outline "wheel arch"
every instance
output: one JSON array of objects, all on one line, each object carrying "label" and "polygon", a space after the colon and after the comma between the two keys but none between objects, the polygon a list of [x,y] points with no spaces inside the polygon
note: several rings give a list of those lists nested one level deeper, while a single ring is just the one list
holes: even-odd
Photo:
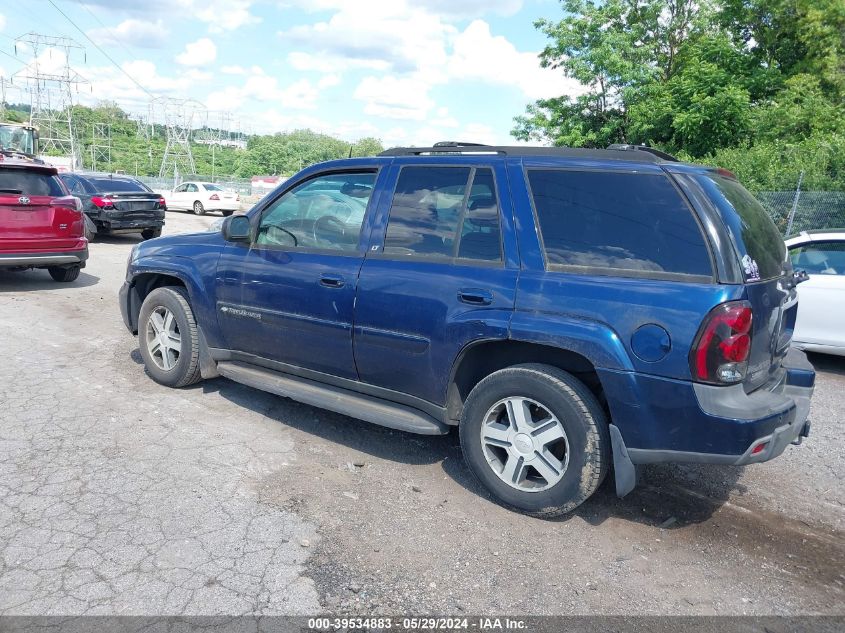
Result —
[{"label": "wheel arch", "polygon": [[472,388],[486,376],[501,369],[515,365],[529,363],[538,363],[552,366],[571,373],[583,382],[597,398],[603,407],[607,408],[601,381],[594,362],[583,354],[568,348],[548,345],[530,341],[508,339],[475,341],[462,349],[452,366],[446,396],[446,414],[447,422],[455,424],[459,421],[464,404]]},{"label": "wheel arch", "polygon": [[133,276],[129,297],[128,313],[133,333],[138,333],[138,320],[141,306],[146,297],[155,289],[167,286],[180,286],[186,289],[191,298],[191,288],[181,274],[172,272],[145,271]]}]

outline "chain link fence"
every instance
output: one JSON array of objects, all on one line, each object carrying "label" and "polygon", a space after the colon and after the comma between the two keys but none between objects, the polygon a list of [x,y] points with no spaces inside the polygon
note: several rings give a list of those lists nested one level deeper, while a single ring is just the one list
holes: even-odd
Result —
[{"label": "chain link fence", "polygon": [[805,230],[839,228],[845,228],[845,192],[798,191],[758,192],[756,196],[767,210],[778,228],[786,236],[795,234]]}]

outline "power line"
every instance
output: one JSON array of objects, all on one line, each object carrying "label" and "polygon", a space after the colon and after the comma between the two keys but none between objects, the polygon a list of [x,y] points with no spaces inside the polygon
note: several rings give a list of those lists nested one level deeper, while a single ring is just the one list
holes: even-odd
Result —
[{"label": "power line", "polygon": [[63,11],[59,8],[53,0],[48,0],[49,3],[66,19],[107,59],[138,87],[152,99],[156,99],[155,95],[146,88],[127,72],[91,38]]}]

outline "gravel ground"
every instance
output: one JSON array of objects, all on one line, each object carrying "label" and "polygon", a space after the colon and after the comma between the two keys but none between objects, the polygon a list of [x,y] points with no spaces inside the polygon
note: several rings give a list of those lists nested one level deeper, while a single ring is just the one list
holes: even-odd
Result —
[{"label": "gravel ground", "polygon": [[[145,376],[135,340],[122,326],[115,297],[134,236],[108,238],[92,244],[90,264],[73,284],[55,284],[45,271],[0,274],[0,419],[0,614],[236,614],[373,613],[666,614],[845,614],[845,505],[843,427],[845,416],[845,360],[813,356],[819,370],[810,439],[773,462],[744,468],[664,465],[646,468],[639,489],[620,501],[607,483],[594,498],[568,518],[548,522],[508,512],[493,503],[464,468],[456,434],[428,439],[385,429],[256,391],[221,378],[179,391],[162,388]],[[169,213],[166,233],[200,230],[216,218]]]}]

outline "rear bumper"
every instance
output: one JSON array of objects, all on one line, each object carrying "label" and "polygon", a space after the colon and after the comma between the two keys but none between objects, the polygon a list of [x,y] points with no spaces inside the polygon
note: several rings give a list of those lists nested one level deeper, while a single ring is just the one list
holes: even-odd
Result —
[{"label": "rear bumper", "polygon": [[608,394],[614,419],[619,432],[614,442],[614,451],[619,443],[632,464],[669,462],[704,463],[739,465],[768,461],[782,454],[788,445],[800,443],[809,433],[808,415],[814,387],[815,373],[805,354],[797,349],[791,349],[783,362],[782,371],[776,383],[746,395],[741,385],[722,387],[638,376],[627,386],[626,402],[613,402],[612,394]]},{"label": "rear bumper", "polygon": [[102,212],[88,215],[95,223],[99,232],[107,233],[130,232],[137,232],[148,229],[160,228],[164,226],[165,210],[160,210],[145,212]]},{"label": "rear bumper", "polygon": [[35,253],[0,253],[0,267],[33,267],[37,268],[53,266],[72,265],[78,264],[83,266],[88,257],[88,250],[87,247],[81,250]]}]

